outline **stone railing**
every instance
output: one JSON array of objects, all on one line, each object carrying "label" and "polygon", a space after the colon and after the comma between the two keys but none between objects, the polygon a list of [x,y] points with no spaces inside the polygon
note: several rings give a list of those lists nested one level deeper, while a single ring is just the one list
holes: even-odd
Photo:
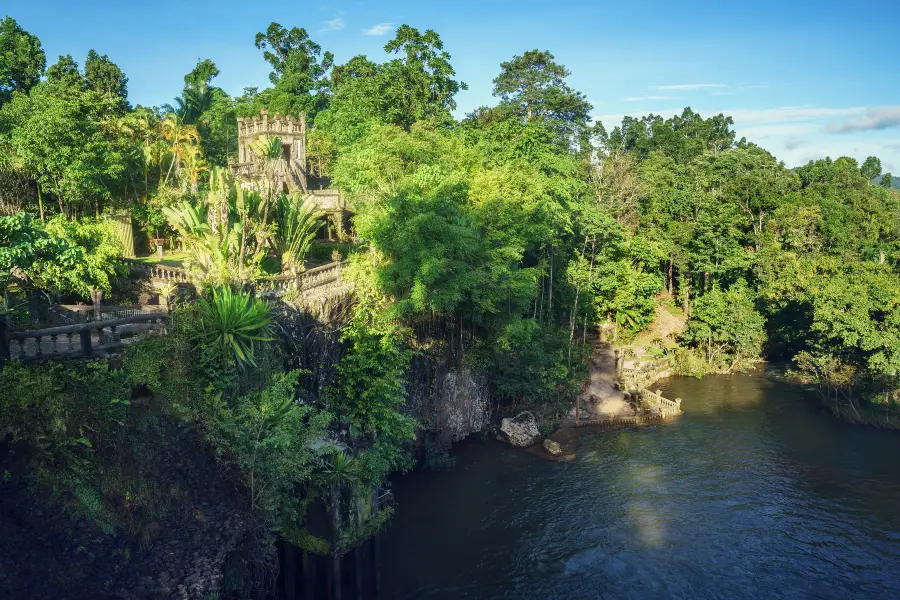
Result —
[{"label": "stone railing", "polygon": [[164,313],[154,313],[118,319],[106,320],[34,330],[14,331],[4,335],[5,327],[0,332],[0,347],[0,362],[10,359],[17,359],[26,362],[54,359],[82,357],[89,357],[123,347],[127,342],[128,337],[156,329],[163,329],[168,320],[168,315]]},{"label": "stone railing", "polygon": [[311,194],[316,198],[316,208],[321,211],[342,211],[346,210],[346,204],[339,190],[335,189],[324,189],[320,190],[311,190]]},{"label": "stone railing", "polygon": [[340,281],[341,268],[346,265],[347,261],[334,262],[307,270],[296,275],[291,274],[262,279],[256,282],[256,286],[259,291],[264,293],[277,294],[283,293],[291,289],[295,289],[302,292]]},{"label": "stone railing", "polygon": [[681,403],[681,399],[677,398],[673,401],[663,397],[660,390],[655,391],[643,390],[641,393],[641,399],[647,404],[651,411],[656,412],[664,417],[676,415],[682,412],[680,407]]},{"label": "stone railing", "polygon": [[141,261],[129,259],[122,259],[130,265],[133,271],[149,278],[175,284],[184,283],[190,283],[190,278],[189,273],[184,269],[159,264],[147,263]]},{"label": "stone railing", "polygon": [[97,311],[93,305],[58,305],[61,309],[86,316],[85,320],[95,320],[98,312],[101,320],[107,320],[118,319],[141,315],[161,313],[169,312],[166,307],[158,305],[139,305],[129,306],[107,305],[101,305]]},{"label": "stone railing", "polygon": [[[328,263],[296,274],[287,274],[258,279],[254,284],[257,291],[262,295],[280,295],[290,290],[296,290],[300,292],[308,291],[335,283],[340,281],[342,267],[349,263],[346,261]],[[153,280],[155,284],[170,282],[174,284],[191,284],[191,279],[187,270],[173,267],[145,263],[133,260],[127,260],[135,272],[146,278]]]}]

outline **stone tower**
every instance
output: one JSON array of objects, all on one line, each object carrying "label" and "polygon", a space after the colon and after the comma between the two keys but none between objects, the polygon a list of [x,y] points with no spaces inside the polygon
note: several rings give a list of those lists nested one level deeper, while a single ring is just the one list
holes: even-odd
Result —
[{"label": "stone tower", "polygon": [[262,163],[250,147],[253,142],[263,137],[278,138],[282,141],[282,156],[275,168],[276,186],[285,192],[301,191],[308,192],[308,184],[306,158],[306,119],[304,114],[298,118],[289,116],[271,115],[264,108],[258,116],[238,117],[238,154],[237,161],[231,165],[235,177],[252,184],[258,184],[262,174]]}]

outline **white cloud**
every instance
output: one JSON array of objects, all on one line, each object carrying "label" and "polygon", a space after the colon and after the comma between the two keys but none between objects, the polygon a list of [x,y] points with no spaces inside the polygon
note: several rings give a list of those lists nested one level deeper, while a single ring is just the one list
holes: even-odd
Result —
[{"label": "white cloud", "polygon": [[842,122],[829,124],[828,130],[835,133],[840,133],[875,130],[883,130],[896,127],[900,127],[900,106],[886,106],[884,107],[874,107],[866,108],[862,114],[856,115]]},{"label": "white cloud", "polygon": [[342,29],[345,27],[345,23],[341,17],[336,17],[333,19],[325,21],[324,28],[323,26],[322,31],[337,31]]},{"label": "white cloud", "polygon": [[629,102],[647,101],[664,100],[673,100],[679,98],[676,96],[671,96],[657,95],[655,96],[629,97],[622,98],[624,101]]},{"label": "white cloud", "polygon": [[734,109],[721,111],[728,115],[732,116],[735,122],[741,124],[782,123],[801,121],[806,121],[826,118],[847,117],[861,114],[865,109],[860,107],[838,108],[831,108],[804,106],[787,106],[768,109]]},{"label": "white cloud", "polygon": [[699,89],[714,88],[724,88],[729,86],[723,84],[675,84],[677,85],[650,86],[650,89],[661,91],[697,90]]},{"label": "white cloud", "polygon": [[781,124],[769,124],[746,127],[737,126],[736,129],[741,136],[746,136],[750,141],[778,138],[785,138],[789,137],[793,139],[814,134],[820,130],[818,125],[811,123],[785,123]]},{"label": "white cloud", "polygon": [[378,36],[383,35],[391,31],[394,27],[394,23],[378,23],[367,29],[363,29],[363,34],[373,36]]},{"label": "white cloud", "polygon": [[718,96],[722,96],[733,95],[733,92],[713,92],[713,94],[711,95]]}]

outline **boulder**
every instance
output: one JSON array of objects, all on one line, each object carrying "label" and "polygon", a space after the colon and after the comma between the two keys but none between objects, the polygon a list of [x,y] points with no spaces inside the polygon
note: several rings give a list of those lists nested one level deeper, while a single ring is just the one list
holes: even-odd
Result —
[{"label": "boulder", "polygon": [[558,455],[562,453],[562,449],[559,443],[548,438],[543,441],[543,447],[549,454],[554,455]]},{"label": "boulder", "polygon": [[[593,414],[592,407],[587,403],[583,400],[580,400],[581,404],[579,415],[579,420],[587,420],[592,418]],[[574,419],[575,417],[575,408],[574,404],[568,413],[569,418]]]},{"label": "boulder", "polygon": [[502,420],[500,430],[504,440],[515,446],[522,447],[530,446],[539,442],[541,438],[534,415],[531,412],[525,411],[513,418],[505,418]]}]

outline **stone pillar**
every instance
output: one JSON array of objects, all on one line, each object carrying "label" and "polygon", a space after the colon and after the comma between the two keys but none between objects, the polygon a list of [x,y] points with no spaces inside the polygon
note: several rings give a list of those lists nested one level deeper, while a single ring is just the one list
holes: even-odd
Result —
[{"label": "stone pillar", "polygon": [[104,294],[103,290],[90,290],[90,294],[93,305],[94,320],[99,322],[102,318],[101,313],[101,306]]},{"label": "stone pillar", "polygon": [[343,217],[344,217],[342,210],[335,214],[335,225],[337,232],[337,236],[339,243],[344,241]]}]

